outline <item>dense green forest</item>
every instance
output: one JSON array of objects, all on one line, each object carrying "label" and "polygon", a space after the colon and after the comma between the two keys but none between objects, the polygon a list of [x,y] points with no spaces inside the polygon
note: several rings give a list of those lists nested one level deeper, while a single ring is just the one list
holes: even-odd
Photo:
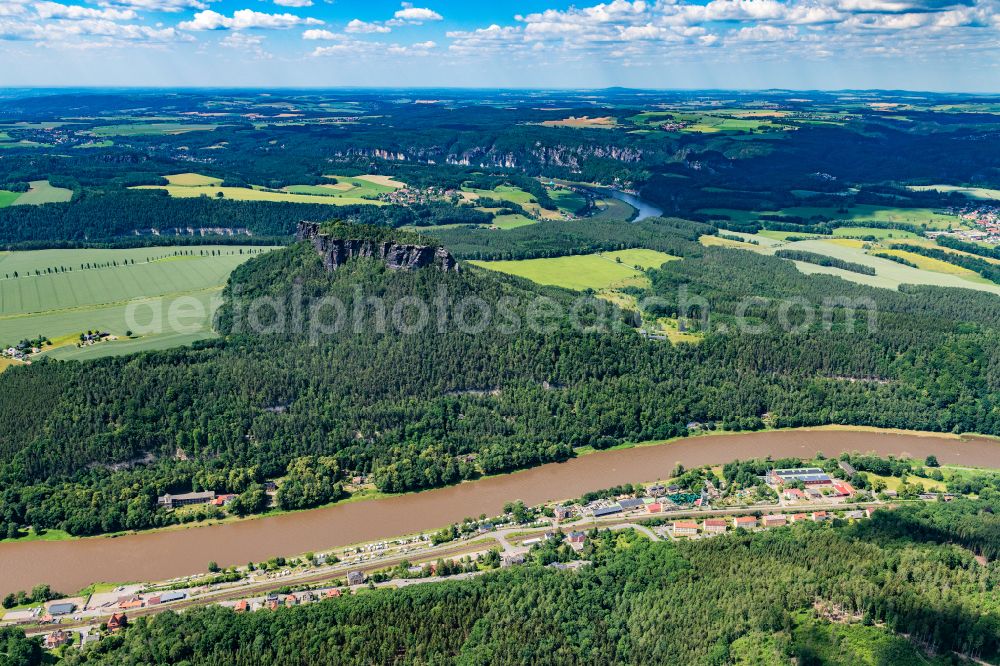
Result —
[{"label": "dense green forest", "polygon": [[[297,458],[320,455],[334,459],[289,506],[306,506],[338,497],[337,483],[346,472],[371,474],[381,489],[393,492],[423,488],[568,458],[575,447],[685,436],[689,421],[714,422],[732,430],[762,429],[764,413],[779,427],[840,423],[937,431],[1000,433],[1000,416],[993,406],[1000,395],[1000,303],[989,293],[926,287],[884,291],[821,275],[804,276],[789,262],[745,252],[698,245],[699,224],[652,220],[625,227],[641,235],[659,231],[658,246],[685,258],[653,271],[647,311],[666,316],[686,313],[691,325],[707,334],[702,344],[673,346],[644,340],[630,328],[635,316],[584,297],[574,327],[567,315],[578,294],[468,267],[459,274],[434,271],[393,272],[377,262],[358,260],[328,274],[310,245],[301,244],[251,260],[233,274],[218,324],[226,338],[180,349],[86,363],[38,363],[0,375],[0,521],[12,537],[28,526],[89,534],[170,524],[177,516],[155,509],[156,494],[194,489],[251,493],[244,505],[259,508],[259,482],[285,475]],[[455,313],[409,334],[378,327],[381,317],[367,299],[380,296],[388,313],[413,296],[433,305],[443,288],[455,304],[468,297],[497,305],[496,320],[471,332],[459,328]],[[238,325],[258,297],[274,298],[287,325],[256,333]],[[332,309],[307,322],[296,318],[322,297],[337,297],[348,314],[363,314],[326,335],[315,334],[337,320]],[[795,298],[822,312],[805,322],[782,310],[780,298]],[[528,309],[542,295],[563,311],[526,326]],[[855,309],[823,304],[832,294],[862,305]],[[270,329],[276,311],[268,308],[259,322]],[[740,333],[743,324],[762,327],[751,336]],[[747,295],[757,296],[750,307],[740,307]],[[790,316],[794,331],[779,323]]]},{"label": "dense green forest", "polygon": [[[67,664],[205,664],[398,663],[520,664],[525,663],[732,664],[933,665],[963,664],[972,658],[994,661],[1000,653],[1000,581],[995,548],[982,564],[961,543],[997,543],[996,503],[960,500],[877,512],[870,521],[829,526],[806,524],[752,534],[742,530],[709,540],[652,543],[632,532],[592,532],[580,556],[593,564],[575,572],[562,572],[533,563],[464,581],[424,584],[396,590],[372,590],[310,605],[241,615],[217,606],[138,619],[128,629],[80,652],[66,651]],[[10,637],[8,651],[26,655],[14,664],[37,664],[25,640]],[[539,552],[532,561],[546,561]]]}]

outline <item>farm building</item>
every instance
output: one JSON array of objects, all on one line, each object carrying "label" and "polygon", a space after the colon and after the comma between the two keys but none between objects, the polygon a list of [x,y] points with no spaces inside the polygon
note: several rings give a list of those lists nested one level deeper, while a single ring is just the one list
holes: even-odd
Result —
[{"label": "farm building", "polygon": [[799,482],[808,485],[822,485],[831,483],[831,477],[819,468],[799,468],[795,469],[776,469],[771,471],[769,477],[772,484],[778,486]]},{"label": "farm building", "polygon": [[54,617],[56,616],[67,615],[71,613],[76,609],[76,605],[72,603],[55,603],[50,605],[48,609],[49,614]]}]

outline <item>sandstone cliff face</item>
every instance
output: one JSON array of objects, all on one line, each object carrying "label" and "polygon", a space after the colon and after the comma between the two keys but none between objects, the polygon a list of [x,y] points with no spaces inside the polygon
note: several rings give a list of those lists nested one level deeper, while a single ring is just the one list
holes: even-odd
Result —
[{"label": "sandstone cliff face", "polygon": [[320,255],[327,270],[335,270],[340,266],[353,258],[360,257],[374,258],[383,261],[390,269],[405,270],[414,270],[429,266],[445,272],[459,270],[457,262],[445,248],[363,240],[333,238],[320,232],[320,224],[312,222],[299,222],[296,239],[310,241]]}]

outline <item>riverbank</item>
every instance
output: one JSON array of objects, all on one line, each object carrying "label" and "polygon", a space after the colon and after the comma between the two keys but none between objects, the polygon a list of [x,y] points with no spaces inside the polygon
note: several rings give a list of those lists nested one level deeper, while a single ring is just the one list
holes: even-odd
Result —
[{"label": "riverbank", "polygon": [[677,462],[690,467],[768,456],[810,458],[821,452],[828,456],[857,451],[922,459],[933,453],[942,463],[975,467],[1000,467],[1000,442],[991,438],[837,429],[801,429],[738,434],[711,434],[582,455],[567,461],[442,488],[404,495],[342,503],[324,508],[219,524],[126,535],[111,539],[98,537],[48,542],[19,542],[0,544],[0,591],[27,589],[44,582],[59,590],[79,589],[96,580],[162,580],[203,570],[210,560],[226,566],[270,559],[275,556],[321,550],[434,529],[479,514],[496,515],[506,502],[519,499],[530,505],[581,495],[587,491],[627,483],[650,482],[665,479]]},{"label": "riverbank", "polygon": [[[72,541],[120,538],[126,536],[171,532],[276,518],[282,516],[317,511],[359,502],[409,497],[418,494],[447,488],[441,488],[416,490],[402,493],[388,493],[376,490],[367,490],[355,493],[344,499],[306,509],[288,510],[274,508],[264,513],[241,517],[230,516],[143,530],[126,531],[90,536],[74,536],[60,530],[47,530],[42,536],[32,532],[25,536],[14,539],[0,539],[0,544],[12,544],[42,541]],[[709,437],[745,436],[751,434],[794,432],[843,432],[898,435],[957,441],[972,439],[992,440],[1000,443],[1000,437],[975,433],[939,433],[899,429],[885,429],[873,427],[832,424],[805,428],[783,428],[762,430],[753,432],[720,430],[705,431],[663,440],[651,440],[639,442],[625,442],[606,449],[596,449],[588,445],[573,450],[576,457],[648,447],[669,445]],[[470,481],[463,481],[460,485],[477,483],[482,481],[506,477],[531,470],[527,469],[482,476]],[[566,500],[569,496],[552,498]]]}]

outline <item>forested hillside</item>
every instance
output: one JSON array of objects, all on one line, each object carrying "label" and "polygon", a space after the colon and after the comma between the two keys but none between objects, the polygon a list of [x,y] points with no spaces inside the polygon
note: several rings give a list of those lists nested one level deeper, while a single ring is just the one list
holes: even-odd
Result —
[{"label": "forested hillside", "polygon": [[986,538],[995,538],[995,503],[962,501],[946,507],[942,504],[878,512],[872,520],[850,525],[803,525],[753,534],[741,531],[710,540],[651,543],[633,533],[594,533],[581,556],[594,564],[574,573],[531,564],[466,581],[417,585],[398,590],[361,591],[354,595],[297,608],[241,614],[217,606],[138,620],[125,632],[81,652],[68,652],[69,664],[144,664],[183,663],[216,665],[329,663],[348,664],[513,664],[532,663],[727,664],[938,665],[971,663],[967,659],[995,660],[1000,649],[1000,607],[997,562],[980,563],[963,547],[949,544],[949,523],[957,518]]},{"label": "forested hillside", "polygon": [[[584,297],[574,327],[567,312],[578,295],[466,266],[458,273],[390,271],[378,262],[358,259],[329,274],[310,245],[301,244],[251,260],[233,274],[218,325],[226,338],[186,348],[81,364],[43,363],[9,370],[0,377],[0,528],[12,535],[27,525],[87,534],[165,525],[178,518],[155,508],[156,494],[200,489],[253,493],[261,481],[285,475],[291,463],[305,456],[332,456],[336,463],[315,481],[330,489],[346,472],[370,473],[380,489],[396,493],[564,459],[583,444],[596,447],[683,435],[690,421],[713,422],[732,430],[762,429],[766,414],[775,427],[840,423],[927,430],[1000,434],[1000,416],[993,406],[1000,397],[1000,306],[994,296],[971,291],[924,288],[895,292],[852,284],[830,276],[804,276],[782,259],[697,245],[700,224],[650,221],[663,246],[684,257],[652,272],[652,310],[674,315],[682,304],[682,286],[712,309],[699,345],[661,344],[643,339],[631,327],[633,316]],[[430,325],[404,335],[390,325],[382,331],[369,297],[382,297],[388,311],[414,297],[432,305],[443,289],[453,303],[474,297],[492,308],[496,319],[463,332],[451,312],[441,330],[434,309]],[[801,330],[783,330],[779,302],[760,300],[741,315],[766,330],[744,335],[736,325],[741,297],[796,297],[818,308],[830,294],[870,300],[875,310],[831,308],[829,326],[819,316]],[[357,329],[352,320],[333,333],[317,336],[314,324],[331,325],[332,309],[308,323],[295,318],[322,297],[338,297],[347,313],[364,312]],[[238,325],[254,298],[276,298],[287,325],[256,333]],[[536,327],[526,325],[528,308],[541,295],[564,309]],[[313,496],[318,503],[336,497],[325,491]],[[272,307],[260,321],[270,329]]]}]

